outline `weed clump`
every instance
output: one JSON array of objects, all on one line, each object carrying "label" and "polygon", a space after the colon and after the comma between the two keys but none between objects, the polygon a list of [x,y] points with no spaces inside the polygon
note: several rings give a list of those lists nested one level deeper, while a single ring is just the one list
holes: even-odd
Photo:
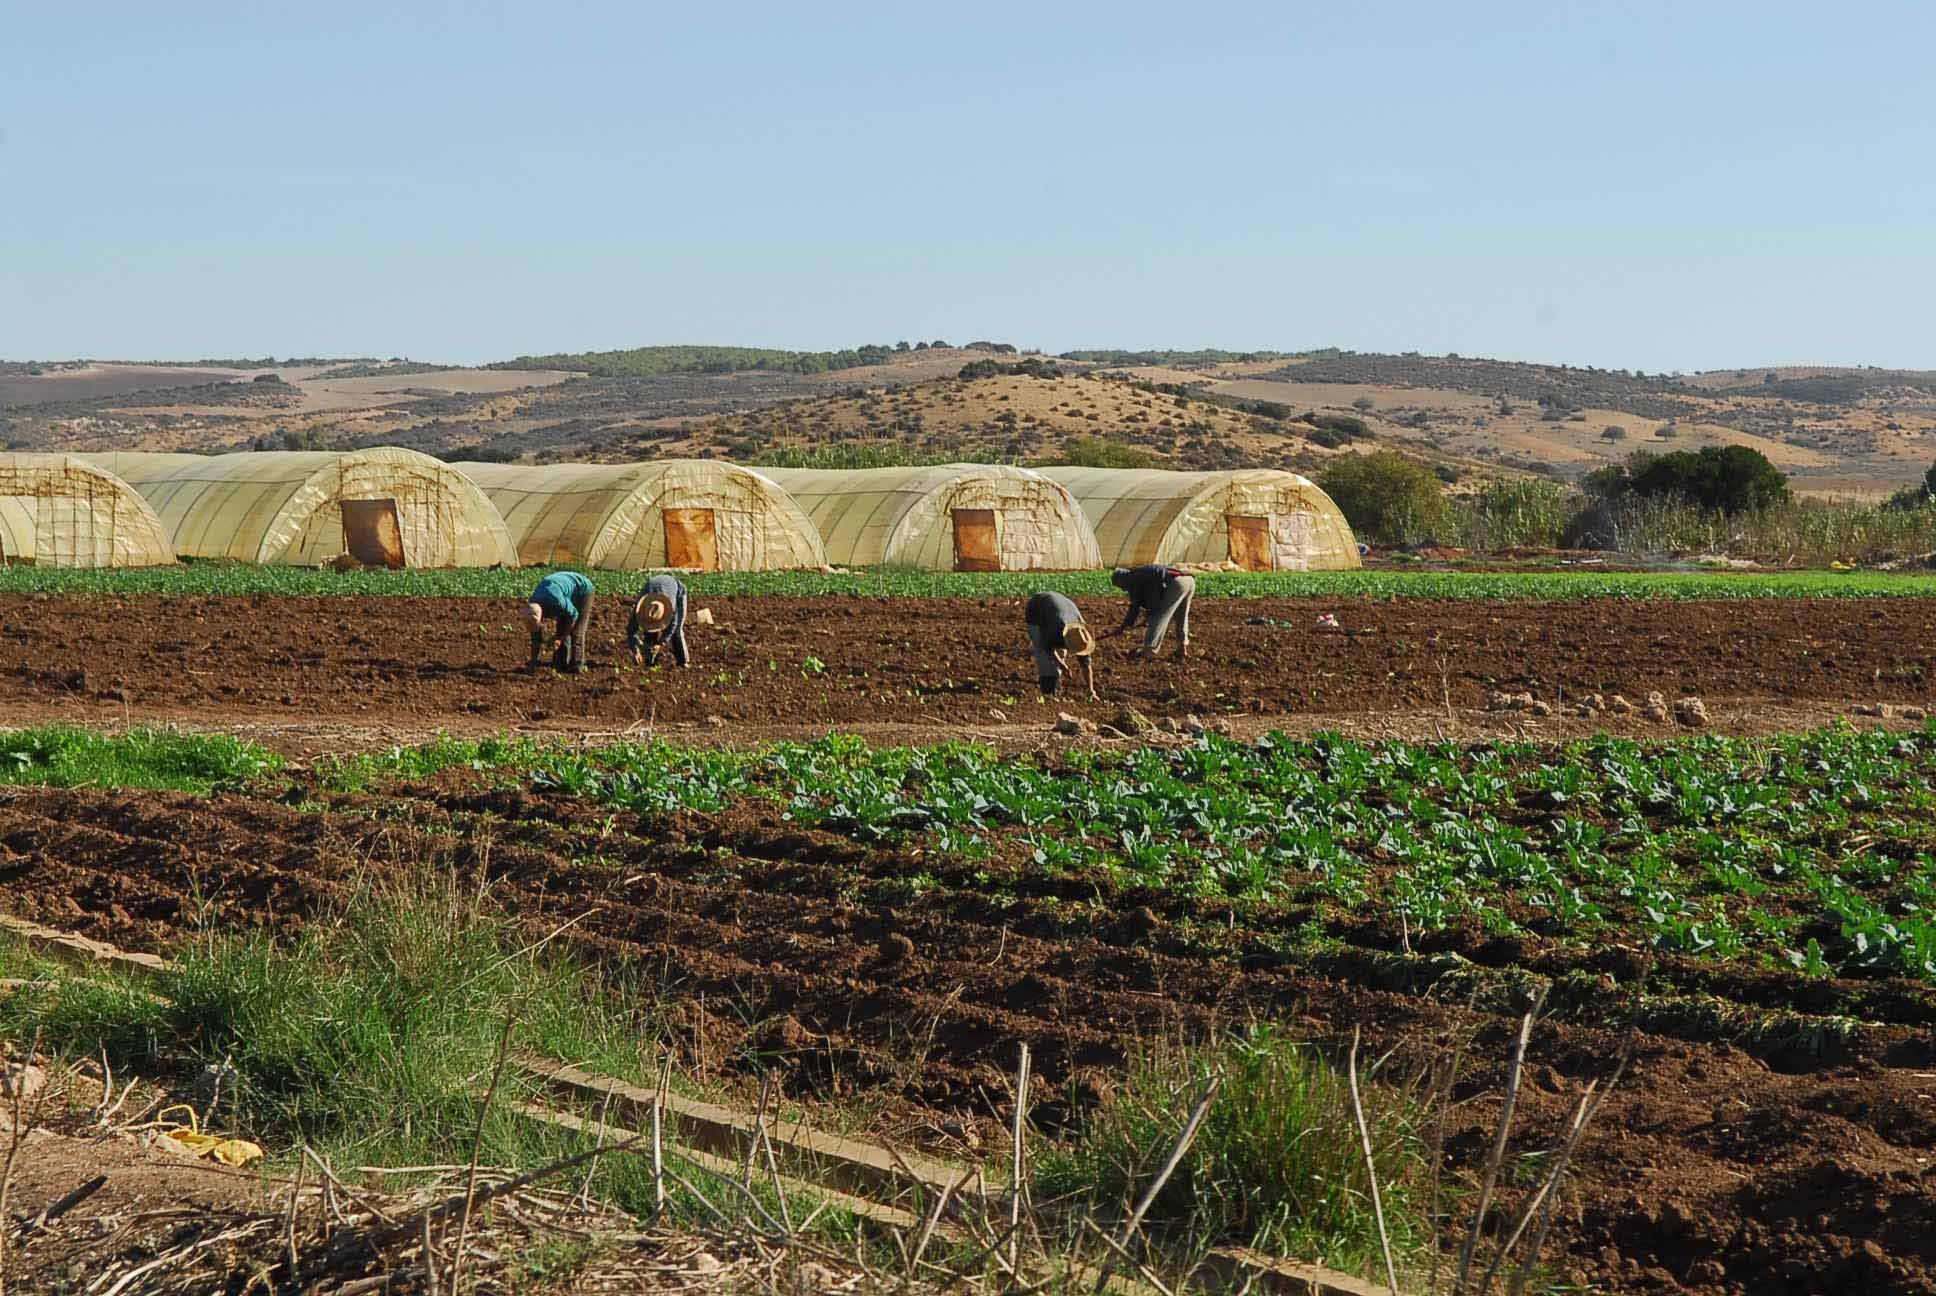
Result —
[{"label": "weed clump", "polygon": [[[1214,1075],[1223,1077],[1197,1137],[1152,1206],[1144,1226],[1162,1245],[1187,1255],[1216,1244],[1239,1243],[1355,1269],[1377,1256],[1379,1239],[1346,1077],[1314,1049],[1271,1027],[1260,1027],[1207,1047],[1158,1050],[1133,1063],[1123,1083],[1091,1113],[1076,1136],[1041,1159],[1035,1183],[1038,1200],[1105,1218],[1124,1215],[1169,1154],[1195,1097]],[[1406,1098],[1376,1087],[1363,1094],[1388,1230],[1397,1256],[1420,1252],[1431,1236],[1418,1190],[1425,1160],[1414,1109]]]}]

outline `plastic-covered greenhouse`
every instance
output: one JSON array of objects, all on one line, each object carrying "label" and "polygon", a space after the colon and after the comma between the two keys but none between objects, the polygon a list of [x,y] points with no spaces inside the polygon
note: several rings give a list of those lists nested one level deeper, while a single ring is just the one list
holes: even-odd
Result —
[{"label": "plastic-covered greenhouse", "polygon": [[1231,564],[1246,571],[1353,570],[1361,565],[1355,536],[1334,502],[1311,481],[1295,473],[1268,469],[1202,472],[1074,467],[1043,469],[1043,473],[1069,488],[1092,524],[1105,561],[1122,567],[1151,563]]},{"label": "plastic-covered greenhouse", "polygon": [[59,567],[126,567],[170,564],[176,560],[164,528],[147,501],[127,483],[109,471],[65,454],[0,453],[0,562]]},{"label": "plastic-covered greenhouse", "polygon": [[614,465],[584,464],[532,465],[464,463],[453,464],[480,486],[502,515],[523,562],[531,564],[571,564],[611,569],[775,570],[826,566],[818,530],[793,498],[763,474],[716,460],[666,460]]},{"label": "plastic-covered greenhouse", "polygon": [[1068,489],[1036,472],[1012,466],[956,465],[855,470],[763,469],[799,502],[817,526],[830,562],[852,566],[899,565],[935,570],[1066,570],[1098,567],[1101,561],[1094,534]]},{"label": "plastic-covered greenhouse", "polygon": [[386,447],[344,452],[261,452],[214,455],[97,454],[85,458],[124,477],[155,509],[177,556],[281,564],[321,564],[346,553],[365,565],[396,567],[480,567],[517,565],[517,552],[495,507],[469,478],[441,461],[408,449]]}]

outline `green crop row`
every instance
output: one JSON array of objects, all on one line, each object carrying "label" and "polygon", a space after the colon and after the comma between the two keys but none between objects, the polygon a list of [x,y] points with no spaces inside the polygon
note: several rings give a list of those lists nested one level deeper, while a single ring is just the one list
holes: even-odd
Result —
[{"label": "green crop row", "polygon": [[[1622,941],[1676,954],[1826,975],[1936,976],[1936,723],[1910,734],[1839,727],[1764,739],[1695,738],[1651,747],[1603,736],[1555,748],[1268,737],[1250,745],[1208,736],[1188,746],[1017,757],[970,745],[881,749],[844,735],[747,751],[692,750],[661,742],[590,747],[507,739],[455,740],[324,760],[315,767],[326,789],[342,793],[464,768],[653,817],[678,812],[719,813],[748,800],[774,805],[787,819],[879,849],[917,849],[977,873],[992,892],[1060,878],[1237,907],[1261,920],[1307,913],[1318,928],[1372,922],[1396,931],[1534,937],[1584,949]],[[111,739],[65,728],[0,734],[0,782],[155,786],[206,792],[286,777],[268,753],[234,739],[142,730]]]},{"label": "green crop row", "polygon": [[[1417,572],[1380,570],[1306,573],[1208,573],[1199,578],[1199,591],[1209,597],[1346,597],[1493,600],[1846,598],[1851,597],[1936,597],[1936,574],[1819,571],[1750,573],[1688,572]],[[546,569],[364,570],[340,573],[324,569],[192,561],[175,567],[142,569],[60,569],[29,566],[0,567],[0,594],[357,595],[512,598],[527,594]],[[1009,597],[1048,587],[1076,596],[1113,594],[1107,571],[960,573],[893,568],[842,572],[729,572],[693,574],[685,578],[695,592],[705,596]],[[592,572],[602,593],[629,594],[644,580],[640,572]]]},{"label": "green crop row", "polygon": [[1021,862],[1026,871],[1109,879],[1117,884],[1277,910],[1382,920],[1415,933],[1454,928],[1588,944],[1624,938],[1677,954],[1782,966],[1810,975],[1897,975],[1936,980],[1936,725],[1912,736],[1838,728],[1767,740],[1700,738],[1653,748],[1605,737],[1551,749],[1269,738],[1252,745],[1208,737],[1190,746],[1019,760],[974,746],[879,750],[840,735],[747,753],[632,744],[590,749],[501,742],[440,744],[335,762],[328,777],[341,790],[458,765],[516,773],[542,790],[584,797],[649,815],[685,810],[714,814],[745,798],[779,802],[790,819],[871,845],[915,844],[950,856]]}]

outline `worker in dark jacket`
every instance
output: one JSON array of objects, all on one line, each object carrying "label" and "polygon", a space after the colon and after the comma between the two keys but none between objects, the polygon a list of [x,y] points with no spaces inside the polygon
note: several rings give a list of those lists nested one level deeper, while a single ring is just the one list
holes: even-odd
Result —
[{"label": "worker in dark jacket", "polygon": [[687,612],[688,594],[682,582],[670,574],[661,573],[650,577],[642,587],[627,628],[627,641],[636,662],[643,666],[654,666],[660,646],[670,645],[676,663],[683,668],[690,665],[684,630]]},{"label": "worker in dark jacket", "polygon": [[530,635],[530,654],[526,669],[534,670],[539,666],[545,620],[555,620],[557,624],[553,667],[579,674],[586,670],[585,651],[594,587],[590,578],[576,571],[558,571],[543,577],[534,590],[525,608],[525,619]]},{"label": "worker in dark jacket", "polygon": [[1152,657],[1159,648],[1173,618],[1177,619],[1179,635],[1177,661],[1187,659],[1189,644],[1189,615],[1195,589],[1195,577],[1178,569],[1159,564],[1150,564],[1132,568],[1116,568],[1112,573],[1112,583],[1127,593],[1130,605],[1123,624],[1108,637],[1116,637],[1128,632],[1140,617],[1147,616],[1148,620],[1144,643],[1131,655],[1142,658]]},{"label": "worker in dark jacket", "polygon": [[1056,592],[1035,592],[1029,598],[1025,606],[1025,622],[1035,661],[1040,689],[1046,697],[1057,693],[1061,676],[1069,671],[1068,657],[1072,653],[1082,662],[1091,701],[1097,700],[1093,666],[1094,636],[1084,623],[1081,613],[1071,600]]}]

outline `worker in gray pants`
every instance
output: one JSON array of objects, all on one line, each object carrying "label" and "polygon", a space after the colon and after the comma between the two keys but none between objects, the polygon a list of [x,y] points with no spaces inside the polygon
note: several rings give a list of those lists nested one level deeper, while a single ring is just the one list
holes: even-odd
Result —
[{"label": "worker in gray pants", "polygon": [[649,578],[642,587],[627,628],[627,642],[636,662],[645,667],[655,666],[660,646],[669,646],[679,668],[689,667],[690,662],[685,633],[688,593],[682,582],[670,574],[660,573]]},{"label": "worker in gray pants", "polygon": [[1125,592],[1131,602],[1123,624],[1109,636],[1113,638],[1128,632],[1140,617],[1148,616],[1144,643],[1131,655],[1138,658],[1152,657],[1160,646],[1173,618],[1177,619],[1179,636],[1176,657],[1179,662],[1187,658],[1190,638],[1189,613],[1195,590],[1195,577],[1178,569],[1159,564],[1151,564],[1132,568],[1116,568],[1112,573],[1112,583]]},{"label": "worker in gray pants", "polygon": [[1093,658],[1095,638],[1083,621],[1082,614],[1072,601],[1057,592],[1043,591],[1031,594],[1025,606],[1025,624],[1036,666],[1040,691],[1046,697],[1057,693],[1062,676],[1072,671],[1070,655],[1083,666],[1090,701],[1098,700],[1095,684]]}]

